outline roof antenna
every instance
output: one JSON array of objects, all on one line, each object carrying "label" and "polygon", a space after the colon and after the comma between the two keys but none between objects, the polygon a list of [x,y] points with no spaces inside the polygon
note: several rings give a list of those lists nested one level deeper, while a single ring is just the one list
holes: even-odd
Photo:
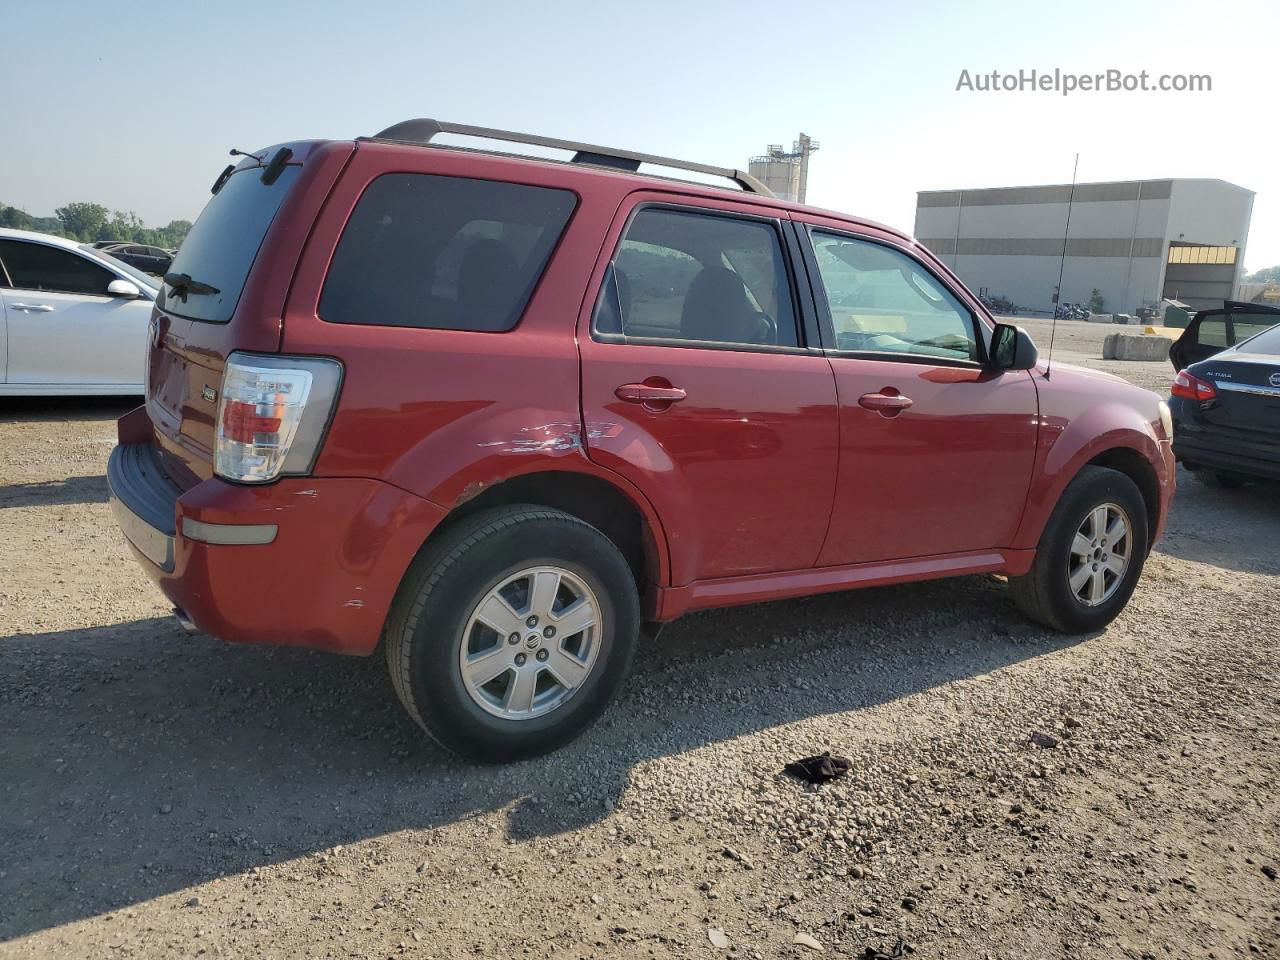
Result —
[{"label": "roof antenna", "polygon": [[1056,333],[1056,325],[1061,305],[1062,284],[1067,250],[1068,236],[1078,169],[1079,152],[1075,156],[1063,242],[1059,276],[1053,303],[1054,311],[1051,326],[1051,337],[1046,361],[1045,380],[1050,379],[1053,347]]}]

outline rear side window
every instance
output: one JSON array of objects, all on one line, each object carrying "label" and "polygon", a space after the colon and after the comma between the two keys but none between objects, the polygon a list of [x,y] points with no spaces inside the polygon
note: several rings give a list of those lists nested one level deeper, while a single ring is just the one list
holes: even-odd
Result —
[{"label": "rear side window", "polygon": [[760,347],[797,347],[798,337],[791,288],[777,231],[771,222],[654,207],[640,210],[630,222],[600,295],[592,325],[597,336],[632,341],[690,341]]},{"label": "rear side window", "polygon": [[1228,338],[1226,316],[1220,314],[1202,319],[1197,332],[1197,340],[1199,344],[1224,348],[1230,345]]},{"label": "rear side window", "polygon": [[321,297],[319,314],[326,322],[487,332],[508,331],[516,325],[574,208],[577,198],[569,191],[510,183],[420,174],[387,174],[376,179],[364,192],[347,223],[336,250]]},{"label": "rear side window", "polygon": [[76,254],[42,244],[13,240],[0,240],[0,258],[14,288],[39,291],[106,296],[108,284],[117,278],[105,269]]},{"label": "rear side window", "polygon": [[215,288],[215,293],[198,293],[165,283],[165,310],[189,319],[220,323],[228,321],[234,312],[249,273],[269,226],[300,169],[298,165],[287,166],[271,184],[263,184],[261,167],[250,167],[235,173],[209,201],[183,242],[169,269],[169,273],[189,276],[193,282]]}]

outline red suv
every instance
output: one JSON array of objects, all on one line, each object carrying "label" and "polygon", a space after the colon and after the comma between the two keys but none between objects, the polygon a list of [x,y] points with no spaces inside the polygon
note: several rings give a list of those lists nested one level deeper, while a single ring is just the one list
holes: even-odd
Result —
[{"label": "red suv", "polygon": [[[997,323],[942,262],[907,236],[868,221],[779,201],[746,173],[565,141],[415,119],[366,140],[289,142],[228,166],[166,276],[151,324],[146,404],[122,418],[108,473],[115,513],[139,560],[188,626],[233,641],[291,644],[365,656],[384,646],[396,690],[412,717],[448,748],[484,760],[546,752],[578,734],[601,712],[625,675],[639,636],[688,611],[873,585],[979,573],[1007,574],[1017,604],[1036,621],[1069,633],[1099,630],[1124,608],[1163,524],[1175,486],[1168,409],[1158,397],[1106,374],[1040,362],[1025,331]],[[570,151],[564,163],[432,143],[442,133]],[[687,180],[724,178],[732,189]]]}]

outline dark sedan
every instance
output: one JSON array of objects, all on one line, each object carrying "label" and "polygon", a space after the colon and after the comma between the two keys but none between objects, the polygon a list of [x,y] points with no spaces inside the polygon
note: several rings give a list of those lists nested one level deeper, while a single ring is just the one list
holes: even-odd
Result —
[{"label": "dark sedan", "polygon": [[140,244],[122,243],[102,248],[102,252],[147,273],[161,277],[168,271],[174,255],[165,249],[150,245]]},{"label": "dark sedan", "polygon": [[1181,369],[1172,385],[1170,405],[1174,423],[1173,451],[1178,461],[1208,481],[1230,487],[1249,479],[1262,478],[1280,480],[1280,323]]}]

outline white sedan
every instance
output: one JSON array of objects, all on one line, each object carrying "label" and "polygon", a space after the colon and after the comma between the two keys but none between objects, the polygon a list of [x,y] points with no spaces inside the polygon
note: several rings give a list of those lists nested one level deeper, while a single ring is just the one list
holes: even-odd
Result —
[{"label": "white sedan", "polygon": [[149,318],[158,290],[157,280],[88,246],[55,236],[13,229],[0,229],[0,395],[139,394],[143,393]]}]

